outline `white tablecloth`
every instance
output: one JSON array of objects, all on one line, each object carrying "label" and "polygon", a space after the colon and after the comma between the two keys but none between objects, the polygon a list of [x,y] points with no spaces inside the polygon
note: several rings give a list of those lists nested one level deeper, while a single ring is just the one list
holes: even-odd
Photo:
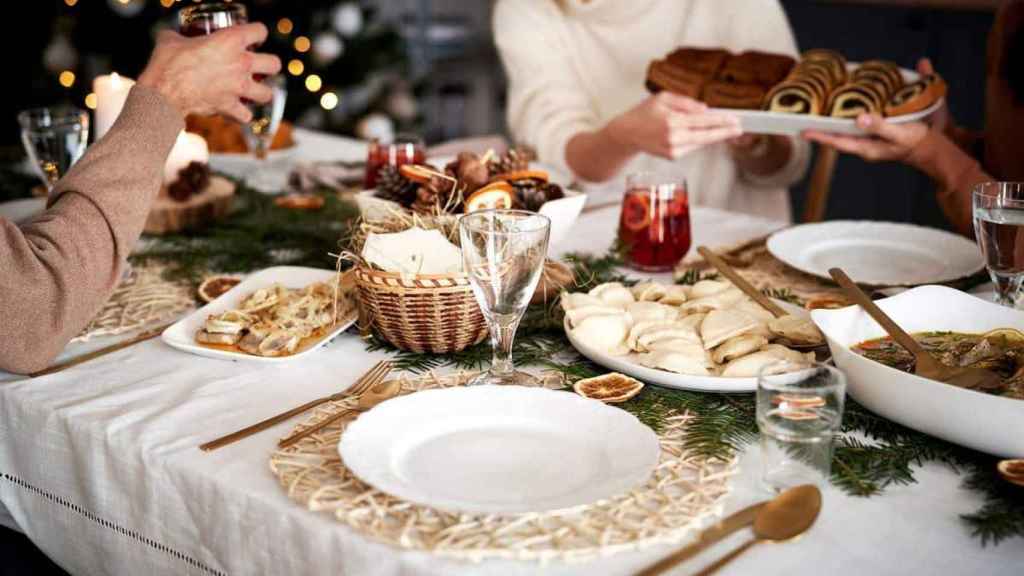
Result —
[{"label": "white tablecloth", "polygon": [[[670,550],[659,548],[578,564],[497,561],[476,564],[447,560],[377,544],[334,522],[329,516],[306,511],[289,500],[268,469],[267,459],[275,441],[295,423],[291,421],[210,454],[198,451],[198,444],[306,401],[342,389],[384,355],[366,353],[357,337],[343,334],[309,360],[280,367],[208,359],[181,353],[155,339],[57,374],[31,380],[4,377],[0,387],[0,499],[19,528],[60,565],[73,574],[270,574],[274,575],[353,574],[629,574]],[[1021,574],[1024,546],[1019,539],[983,549],[956,517],[981,505],[977,495],[960,489],[957,474],[930,464],[917,472],[918,484],[888,488],[885,495],[869,499],[852,498],[832,488],[825,489],[825,507],[815,527],[797,543],[758,546],[727,568],[726,574]],[[692,212],[695,243],[728,244],[768,232],[781,223],[697,208]],[[614,235],[618,210],[614,207],[583,215],[564,250],[604,251]],[[767,496],[756,485],[759,451],[753,446],[745,453],[726,512]],[[674,573],[689,573],[747,536],[736,535]]]}]

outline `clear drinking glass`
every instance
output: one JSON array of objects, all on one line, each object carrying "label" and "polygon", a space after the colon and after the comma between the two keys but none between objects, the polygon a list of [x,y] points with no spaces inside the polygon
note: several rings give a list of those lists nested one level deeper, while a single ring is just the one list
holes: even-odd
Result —
[{"label": "clear drinking glass", "polygon": [[368,149],[364,186],[367,190],[376,188],[377,180],[381,170],[385,167],[399,168],[407,164],[422,164],[426,162],[426,155],[424,142],[422,138],[415,134],[399,133],[389,142],[383,142],[376,139],[370,142]]},{"label": "clear drinking glass", "polygon": [[769,365],[762,370],[758,377],[756,415],[759,429],[763,471],[762,482],[770,490],[777,492],[802,484],[824,485],[830,477],[833,441],[840,428],[844,406],[846,383],[845,375],[836,368],[815,362],[809,369],[777,375],[778,366]]},{"label": "clear drinking glass", "polygon": [[618,238],[625,252],[627,265],[638,270],[655,272],[671,270],[686,255],[691,245],[691,228],[686,180],[680,173],[667,172],[642,172],[628,175],[621,209]]},{"label": "clear drinking glass", "polygon": [[87,146],[89,129],[89,116],[84,111],[70,107],[29,109],[18,114],[22,140],[27,153],[37,173],[49,191],[54,185],[84,153]]},{"label": "clear drinking glass", "polygon": [[263,80],[264,84],[271,88],[273,95],[270,101],[265,103],[250,103],[249,107],[253,114],[253,119],[244,126],[244,130],[248,145],[258,159],[265,159],[283,117],[287,96],[287,87],[283,76],[278,75]]},{"label": "clear drinking glass", "polygon": [[489,327],[493,349],[493,358],[490,370],[471,381],[470,385],[493,384],[537,385],[537,379],[525,373],[515,371],[512,359],[512,348],[516,330],[538,283],[546,255],[550,229],[550,220],[542,215],[524,210],[480,210],[461,217],[459,226],[464,265],[478,303]]},{"label": "clear drinking glass", "polygon": [[246,6],[238,3],[204,3],[183,8],[179,12],[179,21],[180,33],[185,36],[191,37],[207,35],[221,29],[248,23]]},{"label": "clear drinking glass", "polygon": [[1024,182],[989,182],[977,185],[973,191],[973,210],[976,238],[985,260],[991,279],[995,285],[997,302],[1003,305],[1013,307],[1020,297],[1024,274]]}]

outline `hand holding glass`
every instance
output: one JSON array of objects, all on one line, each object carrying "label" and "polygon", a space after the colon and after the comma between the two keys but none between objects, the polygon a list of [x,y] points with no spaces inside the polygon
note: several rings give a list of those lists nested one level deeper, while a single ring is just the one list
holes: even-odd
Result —
[{"label": "hand holding glass", "polygon": [[512,347],[516,330],[538,283],[546,255],[551,223],[547,217],[531,212],[511,210],[482,210],[462,216],[459,226],[464,265],[478,303],[489,327],[493,349],[493,359],[489,372],[482,374],[472,381],[471,385],[494,384],[536,385],[537,379],[527,374],[515,371],[512,359]]}]

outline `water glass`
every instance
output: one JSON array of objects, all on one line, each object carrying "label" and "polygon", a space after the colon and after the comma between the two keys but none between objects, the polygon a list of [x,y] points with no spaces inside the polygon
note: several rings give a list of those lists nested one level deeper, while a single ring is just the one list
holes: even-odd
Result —
[{"label": "water glass", "polygon": [[252,119],[243,127],[248,146],[259,160],[265,159],[282,120],[287,98],[287,87],[283,76],[278,75],[262,80],[264,84],[271,88],[273,95],[270,101],[265,103],[250,103],[249,107],[253,115]]},{"label": "water glass", "polygon": [[642,172],[628,175],[621,211],[618,238],[626,258],[626,264],[638,270],[654,272],[671,270],[686,254],[691,246],[691,233],[688,198],[685,178],[681,175],[670,171],[662,172]]},{"label": "water glass", "polygon": [[1003,305],[1013,307],[1021,295],[1021,289],[1024,282],[1024,182],[990,182],[977,185],[973,191],[973,211],[976,239],[984,257],[989,274],[996,288],[996,301]]},{"label": "water glass", "polygon": [[37,174],[50,192],[56,183],[84,153],[87,146],[89,129],[89,115],[80,109],[69,107],[29,109],[18,114],[18,118],[23,144]]},{"label": "water glass", "polygon": [[489,327],[493,350],[492,363],[489,371],[472,380],[470,385],[499,384],[537,385],[536,377],[514,370],[512,348],[516,330],[534,292],[543,268],[550,232],[550,220],[542,215],[528,211],[490,209],[477,211],[462,217],[459,222],[461,246],[465,268],[477,301]]},{"label": "water glass", "polygon": [[803,484],[824,485],[830,477],[833,441],[840,428],[845,400],[846,378],[842,372],[832,366],[816,363],[806,369],[777,375],[779,367],[772,365],[765,367],[758,376],[756,410],[762,457],[762,483],[771,491],[778,492]]}]

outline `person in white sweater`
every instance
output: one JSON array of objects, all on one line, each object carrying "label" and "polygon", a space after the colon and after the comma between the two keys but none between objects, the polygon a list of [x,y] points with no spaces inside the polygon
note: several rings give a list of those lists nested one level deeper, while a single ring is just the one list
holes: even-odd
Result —
[{"label": "person in white sweater", "polygon": [[679,46],[720,47],[736,52],[751,49],[797,56],[797,47],[789,24],[778,0],[497,0],[493,18],[494,37],[509,80],[508,123],[516,139],[537,148],[540,160],[570,171],[589,183],[620,184],[629,172],[671,168],[686,176],[691,203],[790,221],[791,213],[786,187],[800,179],[808,167],[809,145],[795,138],[743,134],[735,115],[709,112],[704,104],[683,96],[665,93],[651,96],[644,87],[647,65]]}]

